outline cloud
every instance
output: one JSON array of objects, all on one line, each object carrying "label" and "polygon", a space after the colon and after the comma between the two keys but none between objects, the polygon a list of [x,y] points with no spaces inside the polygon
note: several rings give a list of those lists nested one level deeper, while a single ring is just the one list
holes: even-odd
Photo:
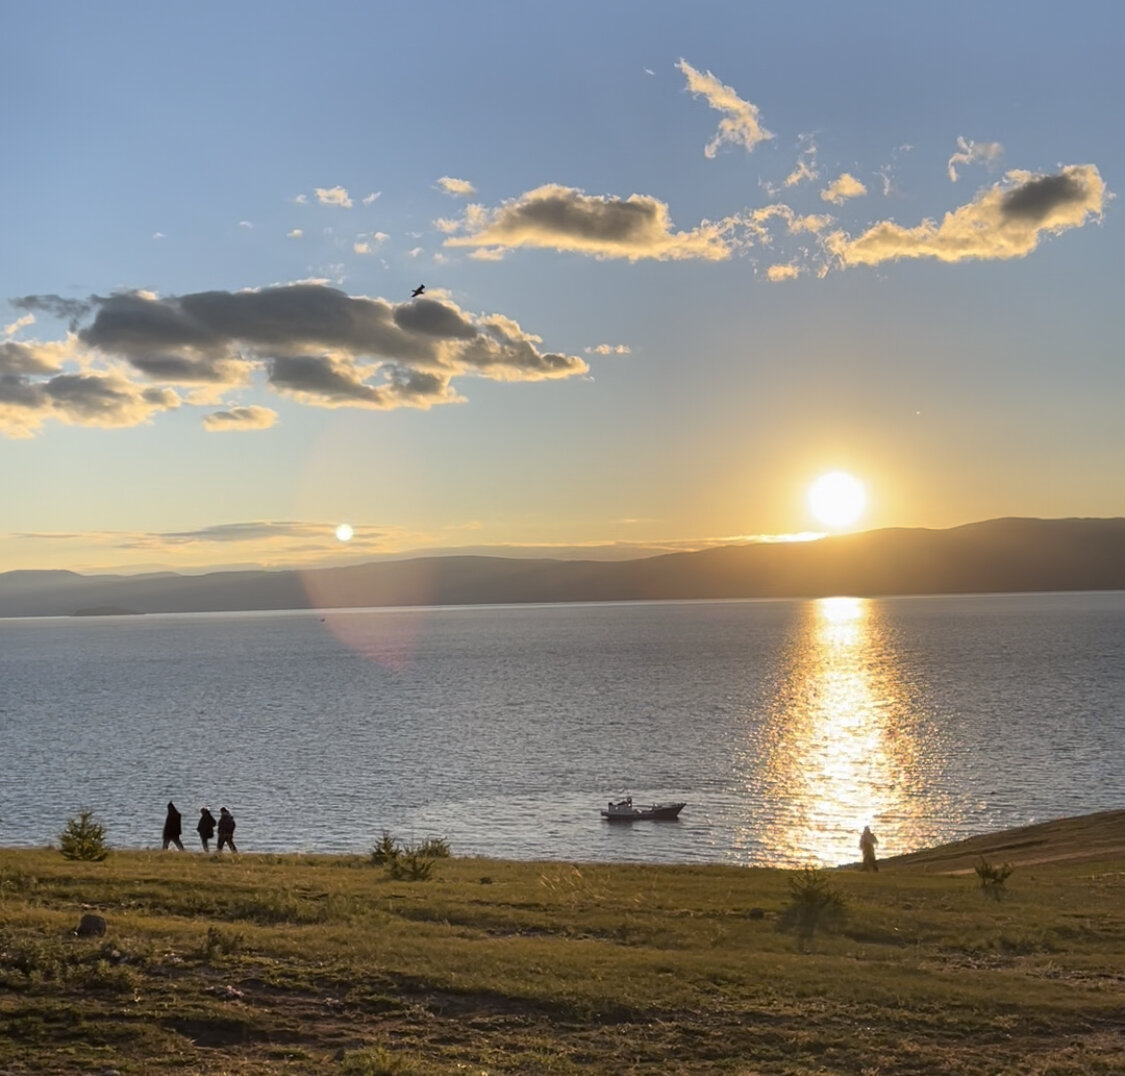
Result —
[{"label": "cloud", "polygon": [[909,229],[891,221],[879,222],[854,240],[841,231],[826,237],[827,246],[843,266],[872,265],[901,258],[932,258],[951,263],[972,259],[991,260],[1023,257],[1035,250],[1043,234],[1053,235],[1085,225],[1091,218],[1100,218],[1107,191],[1095,165],[1070,165],[1055,174],[1041,175],[1020,170],[1008,172],[1003,181],[979,193],[974,200],[946,214],[940,224],[928,219]]},{"label": "cloud", "polygon": [[293,198],[293,203],[302,205],[307,204],[308,198],[306,194],[302,193],[303,194],[299,194]]},{"label": "cloud", "polygon": [[93,303],[88,300],[79,300],[66,298],[56,295],[33,295],[9,300],[10,306],[30,312],[40,312],[68,322],[72,331],[76,328],[79,321],[93,310]]},{"label": "cloud", "polygon": [[0,430],[10,437],[20,438],[33,436],[48,418],[72,425],[109,428],[134,426],[146,421],[156,412],[178,408],[181,399],[171,389],[141,386],[114,372],[100,373],[57,373],[44,380],[34,380],[28,375],[10,374],[0,376]]},{"label": "cloud", "polygon": [[16,319],[3,328],[3,335],[9,337],[17,333],[23,329],[35,323],[36,319],[35,314],[29,313]]},{"label": "cloud", "polygon": [[231,408],[206,415],[203,420],[204,428],[211,432],[235,431],[265,429],[273,426],[278,418],[277,412],[269,408],[253,405]]},{"label": "cloud", "polygon": [[161,240],[167,237],[164,232],[159,231],[153,232],[152,238],[155,240]]},{"label": "cloud", "polygon": [[287,233],[287,238],[294,239],[298,239],[303,237],[303,230],[299,228],[294,228]]},{"label": "cloud", "polygon": [[254,226],[253,223],[247,220],[239,220],[239,227],[245,229],[253,229]]},{"label": "cloud", "polygon": [[824,200],[836,205],[841,205],[845,200],[865,195],[867,190],[863,183],[849,173],[843,173],[826,188],[820,192],[820,197]]},{"label": "cloud", "polygon": [[346,189],[340,185],[332,188],[314,188],[314,192],[320,204],[337,206],[344,208],[352,208],[353,203]]},{"label": "cloud", "polygon": [[476,188],[468,181],[447,176],[443,176],[437,182],[437,186],[446,193],[458,197],[468,197],[476,193]]},{"label": "cloud", "polygon": [[796,165],[783,182],[783,187],[790,188],[803,182],[815,180],[819,177],[819,172],[816,167],[816,160],[817,148],[810,135],[801,135],[801,141],[806,143],[805,148],[800,152]]},{"label": "cloud", "polygon": [[[465,400],[452,384],[454,378],[474,376],[501,381],[536,381],[565,378],[589,372],[582,358],[543,351],[541,339],[501,314],[473,315],[447,300],[428,297],[396,304],[380,299],[356,297],[322,283],[301,283],[234,292],[212,291],[165,297],[133,291],[89,300],[94,319],[64,341],[41,343],[0,341],[0,429],[22,437],[36,430],[46,416],[89,425],[133,425],[159,410],[179,406],[182,400],[168,385],[200,385],[187,400],[191,404],[215,403],[215,387],[244,386],[263,376],[268,388],[307,404],[326,407],[354,406],[385,410],[401,407],[424,408]],[[208,430],[267,426],[268,408],[235,408],[204,420]],[[54,296],[30,296],[16,302],[26,308],[58,308],[63,301]],[[130,370],[164,386],[136,384],[126,375]],[[77,374],[64,369],[67,361],[79,366]]]},{"label": "cloud", "polygon": [[468,256],[471,260],[488,261],[500,261],[504,259],[505,251],[499,248],[479,248],[472,251]]},{"label": "cloud", "polygon": [[961,164],[967,165],[982,162],[990,169],[997,165],[1003,155],[1003,146],[996,142],[989,142],[977,143],[959,136],[957,140],[958,150],[950,158],[948,162],[948,174],[951,181],[956,182],[959,177],[954,165]]},{"label": "cloud", "polygon": [[587,346],[584,350],[587,354],[610,355],[614,354],[623,355],[631,353],[631,348],[627,345],[620,345],[600,344],[593,346]]},{"label": "cloud", "polygon": [[712,108],[725,114],[713,139],[705,148],[704,153],[709,158],[714,158],[720,146],[725,143],[744,146],[750,152],[758,143],[773,138],[773,134],[760,125],[758,107],[741,99],[733,89],[723,84],[710,72],[701,73],[682,59],[675,65],[684,74],[687,81],[687,89],[697,96],[703,96]]},{"label": "cloud", "polygon": [[767,272],[767,278],[772,282],[776,282],[795,279],[801,275],[801,270],[798,265],[790,263],[791,264],[775,264],[768,267]]},{"label": "cloud", "polygon": [[33,374],[48,374],[58,372],[61,367],[57,355],[52,355],[46,347],[36,344],[26,344],[11,340],[0,342],[0,378]]},{"label": "cloud", "polygon": [[353,252],[358,255],[364,255],[371,254],[373,251],[371,245],[365,241],[357,241],[353,243]]},{"label": "cloud", "polygon": [[460,225],[470,233],[446,239],[443,245],[498,248],[535,247],[577,252],[603,258],[674,260],[691,259],[720,260],[729,256],[730,250],[722,235],[722,226],[705,222],[691,232],[673,232],[667,204],[649,196],[634,194],[625,199],[608,196],[590,196],[574,188],[552,184],[541,186],[490,211],[478,206],[469,206]]},{"label": "cloud", "polygon": [[376,191],[368,194],[361,199],[363,205],[368,206],[372,204],[381,196],[381,192]]},{"label": "cloud", "polygon": [[819,215],[815,214],[799,215],[795,214],[789,221],[788,229],[790,233],[797,234],[803,232],[818,234],[832,224],[835,218],[828,214]]}]

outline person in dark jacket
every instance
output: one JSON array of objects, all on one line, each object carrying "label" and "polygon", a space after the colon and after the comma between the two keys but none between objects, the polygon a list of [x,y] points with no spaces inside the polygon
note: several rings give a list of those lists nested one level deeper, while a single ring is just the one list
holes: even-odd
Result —
[{"label": "person in dark jacket", "polygon": [[196,828],[201,840],[203,848],[205,852],[209,852],[209,843],[215,834],[216,821],[214,817],[207,807],[201,809],[199,821]]},{"label": "person in dark jacket", "polygon": [[218,822],[218,839],[217,852],[221,852],[225,844],[229,845],[231,852],[237,852],[233,837],[236,823],[232,815],[225,806],[220,808],[220,816]]},{"label": "person in dark jacket", "polygon": [[185,850],[181,841],[182,827],[182,820],[180,812],[176,809],[173,802],[169,801],[167,807],[167,812],[163,830],[163,849],[167,850],[173,842],[180,851]]}]

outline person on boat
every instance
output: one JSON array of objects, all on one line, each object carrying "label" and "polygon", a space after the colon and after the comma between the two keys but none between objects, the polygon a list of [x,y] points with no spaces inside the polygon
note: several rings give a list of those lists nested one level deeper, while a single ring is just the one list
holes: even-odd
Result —
[{"label": "person on boat", "polygon": [[873,833],[869,826],[865,826],[859,840],[859,845],[862,855],[862,869],[878,872],[878,866],[875,854],[875,848],[878,843],[877,837]]},{"label": "person on boat", "polygon": [[215,833],[216,820],[207,807],[201,808],[200,817],[196,828],[201,840],[204,851],[209,853],[209,844]]},{"label": "person on boat", "polygon": [[167,805],[167,812],[163,830],[163,850],[167,850],[170,844],[174,844],[181,851],[185,851],[181,840],[182,828],[182,817],[180,813],[175,807],[173,802],[169,801]]},{"label": "person on boat", "polygon": [[225,844],[229,845],[231,852],[238,852],[233,837],[236,824],[233,816],[224,805],[220,810],[220,816],[218,822],[218,839],[217,852],[221,852]]}]

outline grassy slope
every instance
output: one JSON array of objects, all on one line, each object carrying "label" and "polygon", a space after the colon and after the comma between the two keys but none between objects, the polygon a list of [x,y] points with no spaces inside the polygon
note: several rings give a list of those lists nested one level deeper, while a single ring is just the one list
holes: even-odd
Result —
[{"label": "grassy slope", "polygon": [[[0,1073],[27,1073],[470,1073],[684,1073],[1051,1074],[1122,1073],[1125,1053],[1125,855],[1108,841],[1125,812],[992,839],[996,848],[1041,838],[1031,862],[1016,867],[1000,900],[988,899],[962,870],[967,858],[889,860],[877,876],[841,870],[830,877],[849,902],[843,931],[817,935],[805,954],[777,927],[792,875],[775,870],[441,860],[429,882],[399,882],[361,858],[114,853],[104,864],[69,864],[57,852],[0,850]],[[98,911],[110,924],[106,938],[78,939],[72,932],[84,910]],[[1093,859],[1056,858],[1077,852],[1085,824]]]}]

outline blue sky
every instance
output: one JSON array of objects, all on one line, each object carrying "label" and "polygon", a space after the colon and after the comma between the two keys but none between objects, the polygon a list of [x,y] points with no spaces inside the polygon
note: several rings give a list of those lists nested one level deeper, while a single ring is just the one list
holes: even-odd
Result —
[{"label": "blue sky", "polygon": [[822,530],[805,497],[816,476],[839,469],[859,478],[869,499],[854,527],[949,526],[997,516],[1120,516],[1125,495],[1119,208],[1122,15],[1115,4],[866,5],[702,3],[369,5],[365,4],[7,4],[0,98],[5,102],[0,332],[0,569],[66,567],[80,570],[322,562],[446,548],[612,555]]}]

